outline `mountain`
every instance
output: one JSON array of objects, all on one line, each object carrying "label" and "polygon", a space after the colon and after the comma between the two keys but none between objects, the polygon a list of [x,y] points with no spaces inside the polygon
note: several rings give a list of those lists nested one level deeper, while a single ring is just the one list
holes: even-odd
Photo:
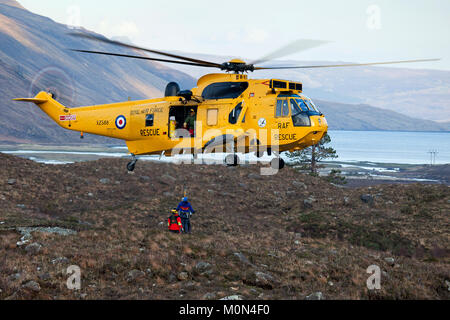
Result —
[{"label": "mountain", "polygon": [[[154,62],[77,53],[66,49],[73,48],[115,52],[137,55],[142,53],[128,49],[121,49],[97,42],[71,37],[67,34],[75,30],[50,19],[27,11],[18,2],[11,0],[0,0],[0,113],[0,142],[74,143],[80,141],[77,133],[61,129],[34,105],[12,102],[12,98],[32,96],[42,89],[48,89],[57,94],[57,99],[67,106],[76,106],[119,102],[130,98],[134,100],[161,96],[165,86],[170,81],[177,81],[183,89],[195,87],[195,79],[208,72],[218,72],[214,69],[176,66],[176,70]],[[449,99],[450,73],[445,71],[365,67],[359,68],[320,69],[307,71],[287,70],[254,73],[257,77],[282,78],[303,81],[305,93],[315,99],[322,99],[318,103],[330,122],[330,129],[365,130],[405,130],[424,131],[449,130],[450,124],[421,120],[433,118],[441,120],[450,119]],[[228,57],[186,54],[219,62],[228,61]],[[89,136],[86,142],[116,143],[109,138]],[[281,61],[280,64],[317,64],[318,62]],[[414,99],[414,103],[404,102]]]},{"label": "mountain", "polygon": [[[353,67],[277,70],[270,70],[256,71],[253,76],[260,78],[273,78],[302,81],[305,94],[312,98],[349,104],[364,104],[385,109],[403,114],[414,118],[437,121],[450,121],[450,71],[400,68],[396,67],[365,66],[363,67]],[[305,61],[283,60],[270,62],[266,65],[280,66],[325,65],[350,63],[339,61]],[[237,57],[185,53],[184,54],[209,61],[221,63]],[[186,66],[181,66],[176,68],[197,77],[217,70],[206,68],[194,68]],[[253,61],[244,57],[243,61]]]},{"label": "mountain", "polygon": [[332,102],[320,100],[313,101],[325,115],[328,123],[330,130],[366,130],[375,131],[379,130],[398,131],[450,131],[450,122],[440,123],[429,120],[424,120],[415,118],[389,110],[378,108],[372,106],[361,104],[356,105]]},{"label": "mountain", "polygon": [[[127,100],[129,96],[133,100],[160,96],[168,82],[175,80],[184,88],[191,88],[196,84],[195,79],[183,73],[154,62],[92,55],[77,53],[67,50],[69,48],[82,48],[101,51],[112,51],[111,46],[82,39],[71,37],[67,34],[74,31],[65,25],[57,23],[50,19],[27,11],[18,2],[11,0],[0,0],[0,111],[2,115],[0,119],[0,141],[19,142],[29,141],[58,143],[79,141],[77,133],[64,130],[51,121],[35,105],[12,102],[13,98],[34,95],[37,91],[48,88],[55,92],[61,101],[68,106],[76,106],[117,102]],[[141,54],[131,50],[113,48],[117,52],[135,54]],[[106,141],[107,138],[91,136],[89,141]]]}]

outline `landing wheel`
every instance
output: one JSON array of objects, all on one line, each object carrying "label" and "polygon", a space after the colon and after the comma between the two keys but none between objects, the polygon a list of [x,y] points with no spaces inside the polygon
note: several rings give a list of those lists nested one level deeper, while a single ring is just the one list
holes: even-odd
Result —
[{"label": "landing wheel", "polygon": [[128,163],[127,166],[127,170],[131,172],[134,171],[136,163],[135,161],[132,161]]},{"label": "landing wheel", "polygon": [[235,154],[230,154],[225,157],[225,164],[228,166],[237,166],[239,163],[239,157]]},{"label": "landing wheel", "polygon": [[133,154],[132,159],[127,165],[127,170],[130,172],[134,171],[136,163],[137,163],[137,160],[135,156]]},{"label": "landing wheel", "polygon": [[273,169],[279,170],[283,169],[285,165],[285,161],[281,158],[275,158],[271,160],[270,165]]}]

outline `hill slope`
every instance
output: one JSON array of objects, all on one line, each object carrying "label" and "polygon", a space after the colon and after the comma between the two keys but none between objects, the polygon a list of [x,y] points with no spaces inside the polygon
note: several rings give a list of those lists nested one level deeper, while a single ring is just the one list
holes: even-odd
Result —
[{"label": "hill slope", "polygon": [[325,115],[329,125],[329,130],[380,130],[403,131],[450,131],[450,123],[440,123],[429,120],[418,119],[396,112],[367,105],[359,105],[339,103],[319,100],[313,101]]},{"label": "hill slope", "polygon": [[[282,70],[264,70],[255,72],[253,77],[266,78],[272,78],[302,81],[305,94],[312,98],[349,104],[364,104],[389,110],[420,119],[450,122],[450,71],[445,71],[422,69],[412,69],[395,67],[365,66],[350,68],[300,69]],[[305,61],[281,60],[268,63],[272,66],[289,66],[343,64],[349,62],[335,61]],[[176,68],[197,77],[214,70],[201,68],[200,70],[186,66],[181,66]],[[215,55],[189,54],[193,56],[221,63],[235,57],[227,57]],[[253,59],[243,59],[248,62]],[[436,62],[437,67],[440,62]]]},{"label": "hill slope", "polygon": [[[100,51],[112,51],[107,45],[74,38],[66,34],[72,31],[67,26],[55,22],[48,18],[34,14],[22,8],[17,2],[11,0],[2,1],[0,3],[0,109],[2,116],[0,120],[0,140],[12,141],[29,140],[40,142],[75,142],[78,134],[63,130],[53,123],[37,108],[30,104],[23,104],[11,101],[12,98],[29,96],[44,88],[49,87],[58,93],[63,103],[69,106],[75,106],[116,102],[127,100],[130,96],[133,100],[160,96],[167,82],[176,79],[183,88],[190,88],[195,84],[195,80],[187,75],[156,63],[109,57],[81,54],[66,50],[70,48],[87,48]],[[118,52],[130,54],[130,50],[113,48]]]},{"label": "hill slope", "polygon": [[[319,291],[325,299],[449,299],[449,240],[448,236],[450,193],[446,185],[387,185],[356,189],[338,188],[318,178],[301,174],[288,167],[274,176],[259,176],[259,167],[192,166],[142,162],[132,175],[123,170],[125,159],[100,160],[59,166],[43,165],[24,159],[0,154],[0,160],[6,170],[0,170],[0,299],[218,299],[232,295],[239,295],[246,299],[300,299]],[[192,217],[193,231],[191,235],[168,234],[166,222],[169,210],[177,204],[183,192],[185,187],[196,212]],[[65,286],[68,277],[60,271],[71,265],[80,266],[82,274],[82,287],[80,291],[70,291]],[[366,286],[367,268],[372,265],[378,265],[382,270],[381,290],[369,291]],[[25,245],[19,242],[26,230],[20,227],[41,227],[39,232],[31,232],[32,238]],[[71,230],[46,229],[42,227],[59,227]]]}]

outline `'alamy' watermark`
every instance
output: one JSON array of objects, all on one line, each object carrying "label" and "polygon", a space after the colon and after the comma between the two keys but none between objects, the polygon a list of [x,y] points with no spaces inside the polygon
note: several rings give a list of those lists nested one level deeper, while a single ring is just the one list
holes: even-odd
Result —
[{"label": "'alamy' watermark", "polygon": [[366,10],[366,12],[368,16],[366,25],[369,30],[379,30],[382,28],[381,19],[381,10],[379,6],[377,5],[370,5]]},{"label": "'alamy' watermark", "polygon": [[70,265],[67,269],[66,273],[71,275],[70,276],[67,280],[66,284],[68,289],[71,290],[80,290],[81,288],[81,271],[80,267],[75,265]]},{"label": "'alamy' watermark", "polygon": [[81,11],[80,7],[73,5],[68,7],[66,11],[67,15],[66,23],[69,28],[72,29],[77,29],[81,27]]},{"label": "'alamy' watermark", "polygon": [[380,290],[381,288],[381,270],[379,266],[375,265],[372,265],[367,268],[367,273],[372,275],[367,279],[367,288],[370,290]]}]

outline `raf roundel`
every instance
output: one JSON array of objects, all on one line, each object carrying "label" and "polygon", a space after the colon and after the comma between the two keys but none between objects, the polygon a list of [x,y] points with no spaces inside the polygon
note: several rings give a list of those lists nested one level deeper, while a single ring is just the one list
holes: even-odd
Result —
[{"label": "raf roundel", "polygon": [[119,129],[123,129],[126,125],[126,118],[122,115],[121,115],[117,117],[115,121],[116,127]]}]

